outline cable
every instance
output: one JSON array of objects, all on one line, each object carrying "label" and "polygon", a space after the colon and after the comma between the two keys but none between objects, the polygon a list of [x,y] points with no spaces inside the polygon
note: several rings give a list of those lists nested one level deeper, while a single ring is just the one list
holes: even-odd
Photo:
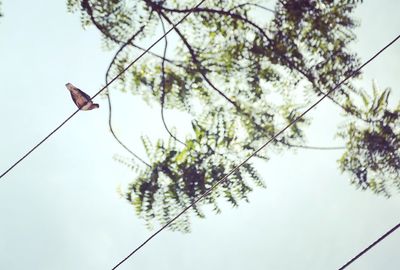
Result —
[{"label": "cable", "polygon": [[[374,60],[379,55],[399,39],[400,35],[395,38],[367,61],[354,71],[319,99],[311,106],[271,138],[234,168],[227,174],[219,180],[209,189],[181,211],[179,214],[169,221],[157,231],[148,238],[127,256],[111,269],[115,270],[118,267],[139,250],[158,234],[162,231],[203,198],[206,196],[230,176],[267,146],[271,142],[284,132],[290,127],[297,122],[306,114],[314,108],[328,96],[332,93],[344,83],[360,71],[364,67]],[[197,8],[206,0],[202,0],[175,24],[166,32],[125,68],[110,81],[93,96],[89,99],[92,100],[108,87],[124,73],[153,47],[173,30],[177,26],[191,14],[193,9]],[[79,112],[79,108],[64,121],[31,149],[11,166],[6,171],[0,175],[0,179],[10,171],[57,131],[73,117]],[[352,259],[339,269],[340,270],[344,269],[389,235],[400,227],[400,223],[399,223]]]},{"label": "cable", "polygon": [[234,173],[249,160],[256,155],[271,142],[273,141],[280,135],[297,122],[306,114],[314,108],[323,100],[337,89],[344,83],[349,79],[355,75],[363,68],[376,58],[379,55],[399,39],[400,35],[395,38],[363,64],[355,70],[348,75],[334,87],[320,98],[312,105],[296,118],[271,138],[234,168],[196,199],[173,218],[164,225],[149,237],[141,244],[111,269],[114,270],[127,260],[134,254],[144,246],[153,238],[171,224],[194,205],[207,195]]},{"label": "cable", "polygon": [[0,179],[4,176],[29,155],[44,142],[59,129],[71,119],[74,115],[78,113],[79,109],[78,109],[65,120],[56,128],[43,139],[38,143],[23,156],[10,167],[2,174],[1,173]]},{"label": "cable", "polygon": [[[192,10],[198,8],[206,0],[201,0],[198,4],[186,13],[177,23],[173,24],[171,28],[164,34],[159,38],[126,67],[111,80],[93,96],[89,99],[92,100],[100,94],[104,90],[108,87],[115,81],[143,56],[174,29],[176,27],[192,13]],[[9,172],[18,164],[34,151],[37,148],[51,136],[65,124],[76,114],[78,113],[79,109],[78,109],[73,113],[57,127],[52,131],[42,140],[38,143],[23,156],[18,160],[4,172],[0,175],[0,179],[6,175]]]},{"label": "cable", "polygon": [[344,269],[355,261],[359,258],[369,250],[381,241],[383,240],[392,233],[400,227],[400,223],[399,223],[375,241],[362,251],[344,265],[337,270],[342,270]]}]

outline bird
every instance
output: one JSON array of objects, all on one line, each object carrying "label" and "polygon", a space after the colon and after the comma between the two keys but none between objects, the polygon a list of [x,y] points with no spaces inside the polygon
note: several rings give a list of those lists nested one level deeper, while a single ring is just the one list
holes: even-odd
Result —
[{"label": "bird", "polygon": [[68,83],[65,85],[70,92],[72,98],[74,102],[80,110],[91,110],[96,108],[100,108],[98,104],[93,103],[89,95],[88,95],[81,90],[70,83]]}]

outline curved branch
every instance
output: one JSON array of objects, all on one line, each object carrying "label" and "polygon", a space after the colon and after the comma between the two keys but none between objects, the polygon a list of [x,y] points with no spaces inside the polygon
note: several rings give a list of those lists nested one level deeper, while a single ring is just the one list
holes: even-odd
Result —
[{"label": "curved branch", "polygon": [[[165,92],[165,63],[166,55],[168,44],[167,36],[165,35],[164,39],[165,41],[162,60],[161,65],[162,79],[162,83],[160,99],[161,111],[161,117],[164,127],[169,135],[176,141],[186,146],[186,144],[180,140],[175,136],[172,133],[169,129],[166,123],[165,119],[164,114]],[[166,31],[164,23],[162,18],[160,14],[157,15],[159,16],[164,34],[166,33]]]},{"label": "curved branch", "polygon": [[[128,42],[120,40],[109,32],[101,25],[98,23],[94,17],[92,8],[91,7],[88,0],[82,0],[81,4],[83,9],[86,10],[86,11],[89,16],[91,21],[100,32],[106,37],[118,44],[124,44],[121,46],[125,47],[128,45],[130,45],[140,50],[145,51],[146,51],[146,49],[134,43],[132,37]],[[160,55],[156,53],[149,51],[147,53],[158,58],[160,58],[172,64],[177,66],[181,66],[181,65],[172,60],[164,58]],[[149,19],[150,19],[152,14],[150,14]]]},{"label": "curved branch", "polygon": [[[109,89],[107,89],[106,94],[108,102],[109,112],[108,122],[110,131],[112,134],[115,140],[125,149],[137,159],[147,166],[151,168],[151,166],[135,153],[121,141],[114,131],[112,123],[112,106],[111,99],[109,91]],[[108,85],[108,81],[109,73],[118,56],[124,49],[127,46],[143,31],[145,26],[142,26],[130,39],[121,46],[114,56],[108,68],[105,77],[105,81]]]}]

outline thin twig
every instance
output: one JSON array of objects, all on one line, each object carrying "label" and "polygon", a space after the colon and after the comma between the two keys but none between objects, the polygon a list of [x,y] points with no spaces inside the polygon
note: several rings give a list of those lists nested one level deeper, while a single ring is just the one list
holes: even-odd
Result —
[{"label": "thin twig", "polygon": [[[180,140],[174,135],[172,133],[169,129],[166,123],[164,115],[165,95],[166,95],[165,88],[165,62],[168,44],[168,41],[166,35],[164,38],[165,42],[162,60],[161,65],[162,78],[161,91],[160,99],[161,111],[161,117],[164,127],[170,136],[176,141],[186,146],[186,144]],[[162,27],[162,28],[165,35],[166,31],[164,23],[162,18],[160,14],[158,14]]]},{"label": "thin twig", "polygon": [[[108,88],[106,90],[106,95],[108,102],[109,113],[108,118],[108,123],[110,131],[116,141],[125,149],[137,159],[143,163],[144,164],[151,168],[151,166],[135,153],[124,143],[122,141],[116,134],[113,128],[112,121],[112,105],[111,101],[110,92]],[[125,48],[127,46],[144,30],[145,26],[142,26],[137,32],[133,34],[131,38],[121,46],[117,52],[115,54],[108,68],[105,77],[106,86],[108,83],[108,79],[111,69],[119,55]]]}]

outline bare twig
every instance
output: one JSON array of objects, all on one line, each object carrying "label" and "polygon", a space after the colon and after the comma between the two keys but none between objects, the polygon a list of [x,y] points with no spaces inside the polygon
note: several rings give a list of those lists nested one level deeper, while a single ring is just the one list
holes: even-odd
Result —
[{"label": "bare twig", "polygon": [[[124,143],[122,141],[116,134],[113,128],[112,121],[112,105],[111,100],[110,93],[109,89],[106,89],[106,94],[108,102],[109,112],[108,122],[110,131],[112,134],[115,140],[125,149],[137,159],[147,166],[151,168],[151,166],[140,157],[136,154]],[[105,77],[106,84],[108,84],[108,79],[110,71],[116,60],[119,54],[144,30],[145,26],[142,26],[128,41],[123,44],[115,54],[107,70]]]},{"label": "bare twig", "polygon": [[[164,37],[165,43],[164,48],[161,65],[162,79],[161,92],[160,99],[161,113],[161,117],[164,127],[170,136],[176,141],[186,146],[186,144],[180,140],[175,136],[172,133],[169,129],[166,123],[164,115],[165,95],[166,95],[165,88],[165,62],[168,43],[167,37],[166,36]],[[162,27],[164,33],[164,35],[166,31],[164,23],[162,18],[160,14],[158,14]]]}]

